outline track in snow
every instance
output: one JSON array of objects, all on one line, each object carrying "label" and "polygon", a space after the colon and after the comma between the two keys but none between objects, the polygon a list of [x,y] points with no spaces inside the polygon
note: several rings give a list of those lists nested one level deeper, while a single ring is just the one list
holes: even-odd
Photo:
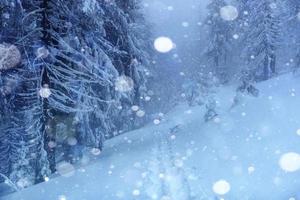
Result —
[{"label": "track in snow", "polygon": [[[152,150],[152,158],[151,158],[147,168],[149,169],[148,176],[148,180],[145,186],[146,193],[149,199],[167,200],[195,200],[208,199],[202,190],[198,186],[198,191],[194,192],[191,187],[191,181],[199,178],[192,171],[184,167],[184,162],[185,158],[180,156],[178,153],[174,152],[174,142],[176,131],[177,133],[180,128],[179,124],[169,130],[168,134],[158,131],[157,130],[154,134],[156,145]],[[202,193],[199,196],[199,190]]]}]

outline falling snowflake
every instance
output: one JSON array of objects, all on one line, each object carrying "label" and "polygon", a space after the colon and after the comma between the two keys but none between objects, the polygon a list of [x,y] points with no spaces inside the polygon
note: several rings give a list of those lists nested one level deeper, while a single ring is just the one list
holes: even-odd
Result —
[{"label": "falling snowflake", "polygon": [[66,196],[64,195],[60,195],[58,198],[58,200],[67,200]]},{"label": "falling snowflake", "polygon": [[145,115],[145,111],[141,110],[140,110],[136,112],[136,115],[139,117],[143,117]]},{"label": "falling snowflake", "polygon": [[233,6],[229,5],[225,6],[220,9],[220,15],[223,19],[227,21],[231,21],[235,20],[238,16],[239,14],[237,8]]},{"label": "falling snowflake", "polygon": [[71,146],[75,146],[77,143],[77,139],[74,137],[71,137],[67,138],[67,143]]},{"label": "falling snowflake", "polygon": [[300,136],[300,130],[299,128],[296,132],[297,135]]},{"label": "falling snowflake", "polygon": [[229,192],[231,188],[229,183],[225,180],[220,180],[216,182],[215,182],[212,189],[213,189],[214,192],[219,195],[224,195]]},{"label": "falling snowflake", "polygon": [[59,163],[58,163],[56,167],[57,172],[62,176],[66,177],[70,177],[74,175],[75,171],[75,170],[74,166],[71,163],[63,161]]},{"label": "falling snowflake", "polygon": [[299,170],[300,168],[300,155],[294,152],[288,152],[290,153],[283,154],[280,159],[279,161],[279,165],[281,168],[283,170],[287,172],[294,172]]},{"label": "falling snowflake", "polygon": [[133,90],[134,86],[134,82],[130,77],[123,75],[119,77],[118,77],[115,82],[115,90],[121,92],[129,92]]},{"label": "falling snowflake", "polygon": [[189,23],[187,22],[183,22],[182,25],[184,27],[188,27],[189,25]]},{"label": "falling snowflake", "polygon": [[92,148],[90,152],[92,152],[90,153],[96,156],[100,155],[101,154],[101,150],[98,148]]},{"label": "falling snowflake", "polygon": [[276,9],[277,8],[277,4],[276,3],[272,3],[269,5],[271,9]]},{"label": "falling snowflake", "polygon": [[43,59],[47,58],[49,54],[49,50],[45,47],[41,47],[37,49],[36,54],[37,58],[43,58]]},{"label": "falling snowflake", "polygon": [[234,33],[233,38],[237,40],[238,38],[239,40],[239,35],[237,34],[235,34]]},{"label": "falling snowflake", "polygon": [[140,195],[140,191],[138,189],[134,189],[136,190],[133,190],[132,194],[135,196],[139,196]]},{"label": "falling snowflake", "polygon": [[43,98],[49,98],[51,94],[51,89],[50,91],[49,85],[45,84],[44,83],[43,87],[41,87],[39,91],[39,95]]},{"label": "falling snowflake", "polygon": [[158,119],[156,119],[152,122],[156,125],[160,124],[160,120]]},{"label": "falling snowflake", "polygon": [[161,53],[166,53],[170,51],[174,48],[174,45],[171,39],[167,37],[161,36],[163,37],[160,37],[156,38],[154,42],[154,46],[157,51]]},{"label": "falling snowflake", "polygon": [[146,96],[145,99],[145,101],[150,101],[151,99],[151,97],[150,96]]},{"label": "falling snowflake", "polygon": [[255,171],[255,170],[254,166],[249,166],[248,169],[248,173],[251,174]]},{"label": "falling snowflake", "polygon": [[139,110],[139,106],[135,105],[131,107],[132,111],[134,111],[135,112]]},{"label": "falling snowflake", "polygon": [[173,6],[169,6],[168,5],[167,10],[172,11],[174,10],[174,7]]},{"label": "falling snowflake", "polygon": [[48,141],[48,147],[51,148],[55,148],[56,147],[56,143],[54,141],[50,141],[49,143]]}]

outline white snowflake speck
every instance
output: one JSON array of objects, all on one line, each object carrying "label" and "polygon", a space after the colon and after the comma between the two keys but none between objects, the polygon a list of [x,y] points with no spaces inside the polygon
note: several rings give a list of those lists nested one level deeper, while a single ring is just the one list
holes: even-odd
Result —
[{"label": "white snowflake speck", "polygon": [[140,195],[140,191],[138,189],[134,189],[136,190],[133,190],[132,194],[135,196],[139,196]]},{"label": "white snowflake speck", "polygon": [[139,106],[135,105],[131,107],[132,111],[134,111],[135,112],[139,110]]},{"label": "white snowflake speck", "polygon": [[255,170],[254,166],[249,166],[248,169],[248,173],[251,174],[255,171]]},{"label": "white snowflake speck", "polygon": [[64,195],[60,195],[58,198],[58,200],[67,200],[66,196]]},{"label": "white snowflake speck", "polygon": [[51,91],[48,85],[46,83],[44,86],[43,84],[43,88],[42,86],[39,91],[39,95],[43,98],[49,98],[51,95]]},{"label": "white snowflake speck", "polygon": [[239,35],[237,34],[235,34],[234,33],[233,38],[237,40],[238,38],[239,40]]},{"label": "white snowflake speck", "polygon": [[189,23],[187,22],[182,22],[182,26],[185,27],[189,27]]},{"label": "white snowflake speck", "polygon": [[300,130],[299,128],[296,132],[297,135],[300,136]]},{"label": "white snowflake speck", "polygon": [[101,150],[98,148],[93,148],[90,150],[91,154],[92,154],[96,156],[100,155],[101,154]]},{"label": "white snowflake speck", "polygon": [[120,76],[116,79],[115,84],[115,90],[121,92],[129,92],[133,90],[134,86],[134,82],[130,77],[123,75],[121,76]]},{"label": "white snowflake speck", "polygon": [[62,176],[66,177],[70,177],[74,175],[75,171],[75,170],[74,166],[71,163],[63,161],[59,163],[58,163],[56,167],[57,172]]},{"label": "white snowflake speck", "polygon": [[48,143],[48,147],[51,148],[55,148],[56,147],[56,143],[53,141],[49,141]]},{"label": "white snowflake speck", "polygon": [[44,59],[48,57],[49,55],[49,50],[45,47],[41,47],[37,49],[36,54],[37,58],[43,58]]},{"label": "white snowflake speck", "polygon": [[145,101],[150,101],[151,99],[151,97],[150,96],[146,96],[145,99]]},{"label": "white snowflake speck", "polygon": [[277,4],[276,3],[272,3],[269,5],[271,9],[276,9],[277,8]]},{"label": "white snowflake speck", "polygon": [[73,146],[75,146],[77,143],[77,139],[74,137],[70,137],[66,139],[68,140],[67,141],[68,145]]},{"label": "white snowflake speck", "polygon": [[152,122],[156,125],[160,124],[160,120],[158,119],[156,119]]},{"label": "white snowflake speck", "polygon": [[233,6],[229,5],[225,6],[220,9],[220,15],[223,19],[227,21],[231,21],[235,20],[238,16],[239,14],[237,8]]},{"label": "white snowflake speck", "polygon": [[136,112],[136,115],[139,117],[143,117],[145,115],[145,111],[141,110],[140,110]]},{"label": "white snowflake speck", "polygon": [[172,11],[174,10],[174,7],[173,6],[169,6],[168,5],[167,10]]}]

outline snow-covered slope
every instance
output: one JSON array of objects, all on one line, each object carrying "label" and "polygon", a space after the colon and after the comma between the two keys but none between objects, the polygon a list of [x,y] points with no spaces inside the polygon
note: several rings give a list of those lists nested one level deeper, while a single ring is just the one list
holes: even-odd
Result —
[{"label": "snow-covered slope", "polygon": [[[202,107],[188,107],[181,104],[163,118],[158,125],[158,120],[144,128],[123,135],[107,142],[105,151],[101,153],[98,160],[94,163],[77,169],[75,173],[66,173],[67,177],[59,177],[51,179],[47,182],[34,186],[9,196],[2,198],[6,200],[106,200],[123,199],[130,200],[138,199],[145,200],[149,199],[168,200],[213,200],[217,199],[240,200],[291,200],[300,199],[300,183],[299,158],[286,153],[293,152],[300,153],[300,124],[300,78],[296,78],[291,75],[285,75],[278,78],[259,84],[261,94],[258,98],[244,97],[238,106],[231,108],[235,92],[234,87],[222,88],[218,94],[220,116],[210,123],[204,123],[203,119],[204,111]],[[278,162],[281,158],[281,168]]]}]

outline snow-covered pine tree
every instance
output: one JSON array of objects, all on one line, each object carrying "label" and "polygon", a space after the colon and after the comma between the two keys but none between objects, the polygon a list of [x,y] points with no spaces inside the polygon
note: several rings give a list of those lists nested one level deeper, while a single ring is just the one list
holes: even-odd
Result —
[{"label": "snow-covered pine tree", "polygon": [[[15,46],[20,55],[14,59],[20,59],[17,65],[12,65],[12,62],[8,62],[9,67],[2,68],[2,92],[6,100],[4,104],[6,112],[4,115],[6,125],[1,127],[5,135],[9,150],[5,152],[6,158],[8,164],[4,170],[18,187],[22,187],[30,185],[40,180],[49,174],[47,155],[44,149],[44,129],[43,124],[45,117],[43,109],[44,103],[38,95],[38,89],[40,85],[43,68],[41,64],[36,59],[36,44],[40,42],[39,38],[40,36],[39,22],[41,22],[42,16],[36,9],[40,5],[40,1],[33,2],[29,1],[19,2],[21,1],[12,1],[4,6],[8,13],[2,21],[1,29],[4,33],[1,38],[1,42],[5,46]],[[2,61],[7,62],[4,58]],[[26,173],[26,177],[22,176]]]},{"label": "snow-covered pine tree", "polygon": [[249,11],[249,25],[247,29],[243,39],[245,48],[243,54],[243,59],[247,61],[246,65],[246,69],[242,70],[245,71],[248,77],[244,80],[248,81],[255,81],[264,80],[268,79],[276,73],[276,50],[278,45],[279,33],[279,28],[280,22],[275,10],[276,10],[276,2],[272,0],[264,0],[260,1],[247,1],[246,6],[252,8]]},{"label": "snow-covered pine tree", "polygon": [[208,69],[219,79],[221,83],[226,83],[229,79],[229,71],[228,66],[230,62],[230,53],[232,49],[232,45],[231,43],[233,38],[232,29],[232,22],[224,20],[220,15],[220,9],[225,6],[226,6],[226,2],[223,0],[212,0],[208,6],[208,16],[206,20],[206,24],[208,27],[208,39],[209,43],[204,55],[205,63]]},{"label": "snow-covered pine tree", "polygon": [[[148,26],[144,19],[143,15],[140,14],[140,1],[132,0],[120,1],[122,0],[116,2],[116,4],[112,3],[104,3],[104,10],[106,18],[105,19],[104,26],[106,33],[105,39],[110,42],[112,48],[106,49],[106,51],[112,59],[112,61],[121,76],[129,77],[133,82],[133,89],[130,91],[125,93],[121,93],[122,110],[115,119],[118,127],[122,127],[125,131],[132,128],[136,125],[136,115],[129,110],[132,105],[140,105],[142,108],[142,100],[145,95],[146,89],[146,72],[151,60],[151,51],[150,34]],[[131,113],[131,117],[127,116]]]},{"label": "snow-covered pine tree", "polygon": [[287,16],[287,20],[284,24],[284,29],[287,31],[283,32],[288,39],[288,44],[293,48],[291,49],[296,49],[294,62],[293,69],[296,74],[299,74],[300,62],[300,41],[299,37],[300,31],[300,22],[299,24],[300,18],[300,2],[296,0],[289,0],[285,1],[285,8],[284,12],[285,12]]},{"label": "snow-covered pine tree", "polygon": [[[51,170],[55,170],[55,141],[58,137],[64,143],[70,137],[75,137],[81,145],[88,146],[101,149],[105,138],[112,137],[114,132],[128,123],[123,120],[118,121],[120,114],[120,105],[128,106],[139,102],[145,87],[145,73],[144,68],[150,61],[150,57],[146,50],[147,42],[145,34],[146,30],[141,33],[138,29],[144,29],[143,21],[137,22],[135,17],[124,8],[114,2],[100,1],[69,1],[57,0],[19,1],[1,1],[0,6],[10,14],[1,16],[1,42],[8,42],[12,44],[9,49],[19,49],[22,56],[22,61],[19,68],[13,69],[5,68],[5,72],[1,73],[1,95],[6,98],[1,98],[2,111],[1,122],[11,122],[9,123],[1,123],[1,130],[0,157],[5,158],[1,163],[1,174],[10,175],[14,183],[18,183],[21,175],[25,173],[29,176],[24,187],[37,182],[49,174],[49,159]],[[133,90],[127,91],[116,91],[115,86],[118,78],[125,76],[134,82]],[[130,109],[126,109],[121,118],[127,116]],[[24,162],[30,164],[24,166]],[[18,169],[18,173],[12,170]],[[63,131],[59,131],[61,126]],[[9,68],[13,68],[11,64]]]}]

